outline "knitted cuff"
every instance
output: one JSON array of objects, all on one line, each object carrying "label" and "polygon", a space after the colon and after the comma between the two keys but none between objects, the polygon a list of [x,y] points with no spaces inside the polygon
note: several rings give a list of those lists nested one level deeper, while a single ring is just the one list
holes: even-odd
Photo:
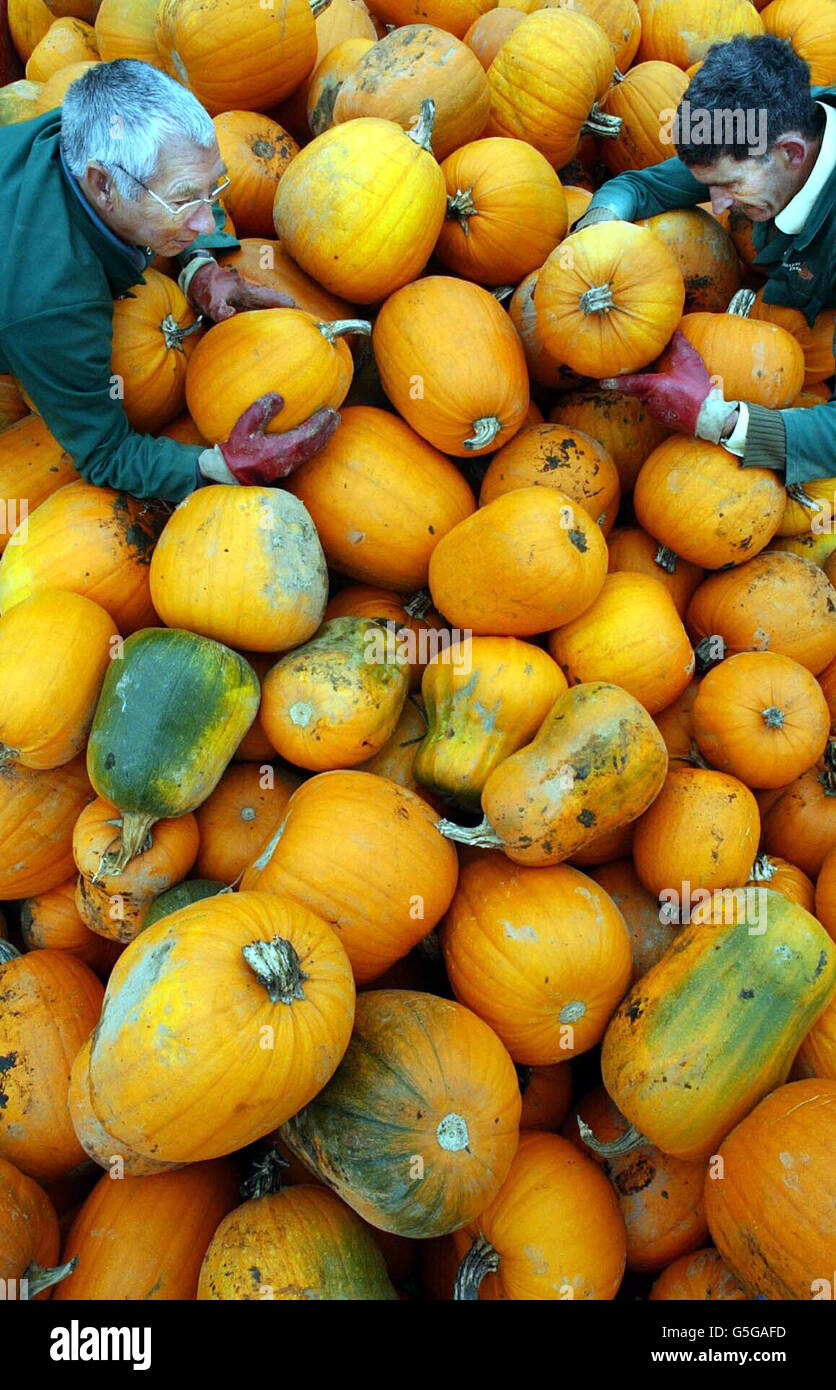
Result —
[{"label": "knitted cuff", "polygon": [[781,412],[749,403],[749,420],[745,451],[741,462],[744,467],[762,467],[774,469],[783,473],[786,468],[786,431]]}]

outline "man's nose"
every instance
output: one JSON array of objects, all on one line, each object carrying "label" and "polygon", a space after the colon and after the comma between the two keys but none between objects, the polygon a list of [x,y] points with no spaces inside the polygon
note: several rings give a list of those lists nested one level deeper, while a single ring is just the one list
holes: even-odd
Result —
[{"label": "man's nose", "polygon": [[198,208],[194,209],[186,222],[186,228],[196,236],[213,232],[215,228],[215,222],[212,210],[208,204],[202,203]]},{"label": "man's nose", "polygon": [[712,210],[715,215],[721,213],[732,206],[734,200],[731,195],[721,188],[713,187],[709,188]]}]

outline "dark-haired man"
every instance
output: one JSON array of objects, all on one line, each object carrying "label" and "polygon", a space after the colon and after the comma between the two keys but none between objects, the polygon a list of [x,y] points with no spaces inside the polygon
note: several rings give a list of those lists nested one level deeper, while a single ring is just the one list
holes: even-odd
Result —
[{"label": "dark-haired man", "polygon": [[[737,38],[712,48],[691,83],[669,128],[679,156],[645,170],[625,173],[603,185],[574,230],[599,221],[636,219],[710,200],[715,213],[736,208],[752,219],[757,267],[765,272],[764,301],[798,308],[811,326],[820,310],[836,306],[836,88],[811,88],[809,68],[782,40],[769,35]],[[644,373],[612,379],[605,384],[640,397],[651,414],[681,431],[723,445],[747,466],[771,467],[782,473],[787,485],[836,474],[836,398],[811,409],[772,410],[742,401],[726,401],[711,383],[700,357],[681,337],[675,339],[672,369],[666,373]]]}]

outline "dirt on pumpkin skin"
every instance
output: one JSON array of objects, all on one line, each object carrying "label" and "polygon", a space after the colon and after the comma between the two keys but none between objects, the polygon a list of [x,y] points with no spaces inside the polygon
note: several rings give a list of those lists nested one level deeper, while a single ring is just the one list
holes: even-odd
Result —
[{"label": "dirt on pumpkin skin", "polygon": [[120,492],[112,501],[112,513],[124,537],[125,543],[134,558],[142,565],[150,565],[152,554],[157,541],[168,518],[169,512],[162,503],[140,502],[126,494]]}]

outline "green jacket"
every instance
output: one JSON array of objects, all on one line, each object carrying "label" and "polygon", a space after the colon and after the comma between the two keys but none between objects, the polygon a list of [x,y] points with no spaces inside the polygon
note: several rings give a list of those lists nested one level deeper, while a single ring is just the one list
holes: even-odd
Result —
[{"label": "green jacket", "polygon": [[[108,486],[142,497],[158,497],[175,503],[193,491],[199,481],[197,460],[202,448],[138,433],[131,428],[118,397],[114,399],[111,372],[113,300],[129,293],[132,286],[145,283],[142,275],[153,255],[147,248],[131,247],[120,241],[93,213],[59,156],[60,109],[34,119],[0,128],[0,185],[7,210],[6,231],[0,243],[0,372],[13,374],[31,398],[52,433],[72,458],[79,474],[91,483]],[[233,249],[240,243],[218,230],[195,240],[194,246]],[[216,209],[216,224],[221,225],[224,215]]]},{"label": "green jacket", "polygon": [[[753,224],[753,241],[758,253],[753,263],[767,274],[763,295],[765,302],[798,308],[811,326],[820,309],[836,307],[836,168],[820,194],[803,229],[793,236],[778,232],[773,221]],[[818,407],[772,410],[749,404],[749,423],[743,462],[746,466],[762,465],[784,470],[787,485],[815,478],[836,476],[836,397]],[[677,157],[647,169],[627,172],[609,181],[594,195],[590,207],[607,206],[628,221],[707,201],[707,189]],[[836,88],[811,88],[816,100],[836,108]]]}]

